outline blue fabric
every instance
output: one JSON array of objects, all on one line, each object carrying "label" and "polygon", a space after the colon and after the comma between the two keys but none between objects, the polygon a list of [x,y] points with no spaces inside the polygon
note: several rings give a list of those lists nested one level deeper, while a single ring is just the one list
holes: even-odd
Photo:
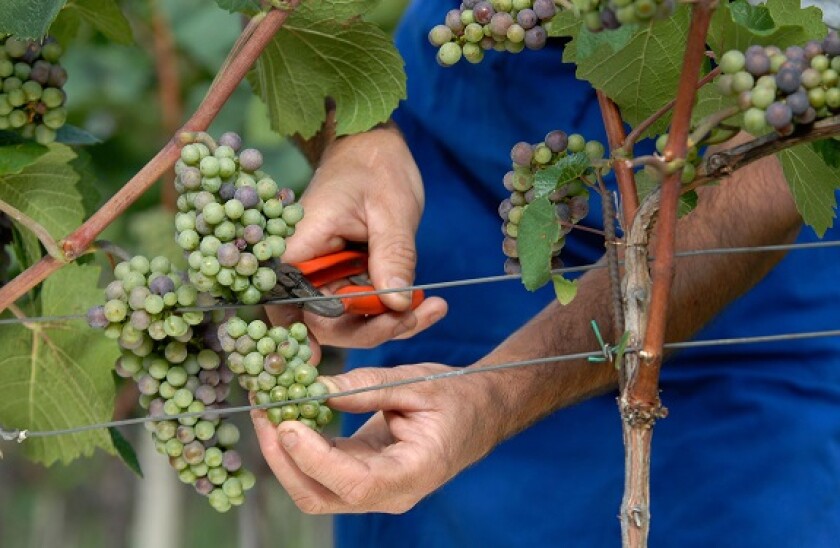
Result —
[{"label": "blue fabric", "polygon": [[[840,545],[840,339],[819,339],[771,345],[712,348],[679,353],[668,362],[662,378],[663,398],[671,413],[655,430],[653,458],[651,546],[710,547],[819,547]],[[604,139],[594,93],[574,76],[574,66],[561,64],[561,45],[513,56],[491,52],[480,66],[462,63],[448,70],[438,67],[424,35],[456,1],[426,0],[412,4],[396,41],[406,60],[409,96],[395,116],[419,164],[427,189],[427,205],[418,235],[418,281],[427,282],[499,274],[504,260],[496,208],[506,193],[501,184],[511,144],[518,140],[536,141],[552,128],[580,132],[589,138]],[[337,517],[336,537],[339,548],[371,547],[617,546],[619,539],[618,511],[623,485],[623,447],[614,396],[601,397],[558,412],[510,440],[402,516],[374,514]],[[351,352],[348,368],[430,361],[465,366],[480,358],[552,299],[550,289],[530,294],[516,282],[442,290],[450,305],[449,317],[413,340],[388,343],[374,350]],[[750,293],[733,303],[698,335],[700,339],[838,328],[840,263],[834,250],[793,252]],[[598,258],[604,246],[596,238],[575,232],[563,254],[566,264],[583,264]],[[351,434],[367,417],[347,416],[342,427]],[[599,227],[600,210],[595,199],[586,224]],[[799,241],[815,240],[812,230],[805,228]],[[834,229],[825,238],[840,239],[840,230]]]}]

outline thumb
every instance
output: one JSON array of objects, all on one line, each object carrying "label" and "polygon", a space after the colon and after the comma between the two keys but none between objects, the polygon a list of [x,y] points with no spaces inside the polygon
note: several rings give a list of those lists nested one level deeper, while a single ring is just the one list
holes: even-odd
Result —
[{"label": "thumb", "polygon": [[[347,396],[331,397],[328,401],[329,406],[337,410],[355,413],[375,412],[381,410],[419,410],[428,406],[427,399],[413,385],[399,387],[379,388]],[[367,388],[372,388],[417,376],[428,374],[428,370],[422,370],[416,366],[403,366],[392,368],[360,368],[341,375],[320,378],[321,382],[328,386],[330,393],[344,392]]]},{"label": "thumb", "polygon": [[[415,242],[416,223],[411,222],[408,215],[403,216],[397,215],[386,217],[380,215],[370,218],[369,257],[368,269],[371,281],[376,289],[394,289],[410,286],[414,280],[417,257]],[[397,311],[407,311],[411,304],[411,293],[407,291],[380,295],[381,299],[386,306]]]}]

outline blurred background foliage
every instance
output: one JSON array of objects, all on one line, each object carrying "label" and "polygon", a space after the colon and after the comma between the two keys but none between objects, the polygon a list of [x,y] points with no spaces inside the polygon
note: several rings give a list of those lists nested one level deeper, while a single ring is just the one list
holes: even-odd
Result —
[{"label": "blurred background foliage", "polygon": [[[146,479],[140,479],[118,460],[99,453],[92,458],[48,469],[26,462],[13,445],[3,443],[4,457],[0,462],[0,544],[3,548],[34,547],[229,547],[331,547],[332,531],[330,518],[303,515],[295,508],[260,456],[246,416],[236,419],[245,433],[241,449],[249,466],[261,479],[244,507],[220,516],[188,486],[181,485],[165,460],[155,453],[143,428],[127,428],[122,433],[136,448]],[[213,77],[242,28],[242,17],[219,9],[212,0],[125,0],[121,4],[134,32],[134,46],[116,45],[88,27],[69,45],[62,61],[70,76],[66,87],[71,123],[95,134],[103,143],[85,149],[102,203],[111,196],[159,150],[202,99]],[[264,169],[282,184],[302,192],[311,175],[311,168],[293,145],[270,130],[261,101],[243,83],[208,130],[212,136],[228,131],[239,131],[247,146],[260,148],[266,160]],[[173,241],[172,198],[162,180],[101,236],[134,253],[166,255],[175,260],[183,260]],[[392,32],[409,0],[384,0],[367,17]],[[116,416],[136,416],[136,395],[129,386],[118,397]],[[322,369],[336,371],[341,365],[341,354],[327,353]]]}]

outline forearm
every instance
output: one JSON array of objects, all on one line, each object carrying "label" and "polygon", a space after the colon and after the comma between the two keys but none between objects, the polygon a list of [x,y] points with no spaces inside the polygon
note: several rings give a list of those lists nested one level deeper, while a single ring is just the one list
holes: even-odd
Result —
[{"label": "forearm", "polygon": [[[687,250],[774,244],[792,241],[798,232],[801,222],[778,164],[773,158],[752,165],[718,186],[702,189],[697,209],[678,223],[677,250]],[[481,389],[494,394],[493,401],[506,411],[498,415],[506,420],[497,431],[501,441],[552,411],[614,388],[617,381],[616,372],[610,364],[594,364],[581,360],[480,375]],[[757,283],[782,257],[783,253],[755,253],[751,254],[705,256],[678,259],[667,321],[667,340],[684,340],[689,338],[729,303]],[[555,302],[546,307],[541,313],[473,367],[531,358],[591,351],[598,348],[589,321],[596,320],[605,336],[613,331],[610,309],[609,279],[605,270],[591,271],[581,279],[578,295],[571,305],[564,307]]]}]

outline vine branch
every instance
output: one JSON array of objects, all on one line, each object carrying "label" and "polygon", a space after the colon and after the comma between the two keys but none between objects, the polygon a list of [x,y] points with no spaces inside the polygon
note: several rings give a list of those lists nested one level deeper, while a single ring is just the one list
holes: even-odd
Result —
[{"label": "vine branch", "polygon": [[[631,167],[620,161],[615,163],[613,167],[616,173],[617,184],[621,198],[622,216],[622,226],[626,227],[628,223],[632,221],[639,206],[637,189],[634,176]],[[624,126],[618,106],[606,94],[599,90],[597,96],[608,139],[610,151],[614,152],[622,146],[626,139]]]},{"label": "vine branch", "polygon": [[13,206],[0,199],[0,213],[1,211],[33,233],[44,246],[50,256],[60,258],[62,254],[56,242],[43,225],[42,225]]},{"label": "vine branch", "polygon": [[[187,131],[205,131],[281,26],[301,0],[287,0],[287,9],[270,11],[258,24],[247,41],[241,44],[234,60],[226,65],[224,70],[218,74],[215,83],[195,112],[181,129]],[[120,215],[174,165],[179,155],[178,136],[180,129],[161,150],[104,205],[82,225],[62,242],[64,260],[73,260],[84,254],[99,234]],[[19,298],[60,268],[65,262],[48,255],[26,270],[0,289],[0,312],[6,309]]]}]

